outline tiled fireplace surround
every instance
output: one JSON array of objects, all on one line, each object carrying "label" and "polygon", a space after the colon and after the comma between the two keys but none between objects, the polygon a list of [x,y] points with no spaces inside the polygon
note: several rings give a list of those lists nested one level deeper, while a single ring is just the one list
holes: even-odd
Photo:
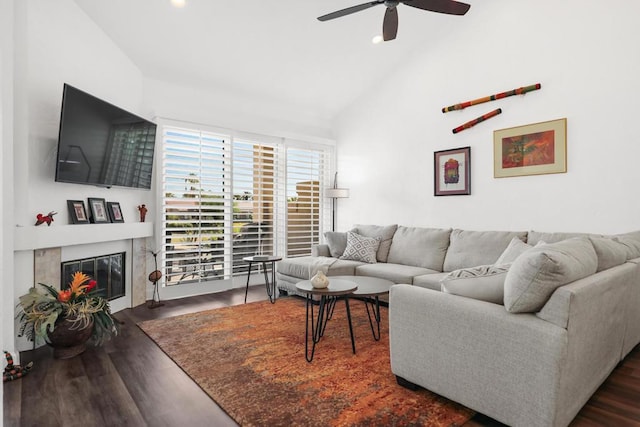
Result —
[{"label": "tiled fireplace surround", "polygon": [[71,225],[45,227],[31,227],[17,228],[14,236],[16,253],[23,258],[32,254],[33,260],[33,281],[30,285],[41,283],[51,284],[58,287],[61,281],[61,263],[75,259],[105,255],[116,252],[126,252],[125,280],[126,295],[111,302],[112,310],[117,311],[145,303],[148,280],[147,262],[150,252],[147,247],[147,237],[153,236],[153,223],[131,223],[129,224],[105,224]]}]

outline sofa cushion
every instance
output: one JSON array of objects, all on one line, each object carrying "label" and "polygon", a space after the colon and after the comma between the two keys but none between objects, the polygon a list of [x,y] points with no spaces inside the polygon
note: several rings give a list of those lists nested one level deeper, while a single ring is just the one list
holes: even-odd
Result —
[{"label": "sofa cushion", "polygon": [[435,271],[419,267],[388,263],[379,263],[375,264],[366,264],[356,267],[356,275],[361,276],[371,276],[386,279],[396,283],[412,284],[414,277],[426,274]]},{"label": "sofa cushion", "polygon": [[389,253],[387,262],[399,264],[416,266],[438,271],[442,271],[443,264],[449,243],[449,237],[452,229],[445,229],[410,227],[399,226],[393,237]]},{"label": "sofa cushion", "polygon": [[326,257],[303,256],[303,257],[288,258],[281,261],[277,262],[276,267],[277,273],[302,280],[306,280],[313,276],[321,268],[328,276],[347,275],[355,275],[355,267],[365,264],[363,262],[348,260],[344,260]]},{"label": "sofa cushion", "polygon": [[534,246],[541,241],[548,243],[554,243],[572,238],[579,237],[587,237],[591,236],[602,237],[602,235],[596,234],[583,233],[573,232],[547,232],[529,231],[528,236],[526,242],[531,245]]},{"label": "sofa cushion", "polygon": [[340,232],[326,231],[324,235],[327,246],[328,244],[330,255],[333,257],[338,258],[343,255],[347,245],[347,232]]},{"label": "sofa cushion", "polygon": [[627,260],[627,247],[621,243],[610,238],[600,237],[590,237],[591,242],[597,255],[598,261],[597,272],[614,267],[623,263]]},{"label": "sofa cushion", "polygon": [[441,280],[449,274],[448,272],[437,272],[435,273],[425,274],[413,277],[413,285],[420,287],[434,290],[441,291]]},{"label": "sofa cushion", "polygon": [[376,263],[376,254],[381,241],[380,237],[368,237],[349,231],[347,233],[347,244],[343,254],[340,259],[359,261],[367,263]]},{"label": "sofa cushion", "polygon": [[579,237],[540,246],[529,250],[516,259],[507,274],[504,286],[504,303],[506,310],[513,313],[534,312],[540,310],[555,290],[559,287],[595,273],[598,265],[597,256],[594,248],[589,239],[585,237]]},{"label": "sofa cushion", "polygon": [[614,240],[624,245],[626,249],[627,255],[627,260],[634,259],[640,257],[640,232],[630,232],[632,233],[621,234],[614,236]]},{"label": "sofa cushion", "polygon": [[527,232],[489,231],[472,231],[455,229],[451,232],[450,243],[444,262],[443,270],[448,272],[464,268],[492,264],[496,262],[499,257],[504,251],[515,236],[524,241],[527,235]]},{"label": "sofa cushion", "polygon": [[363,225],[355,225],[352,231],[367,237],[380,237],[381,241],[376,255],[377,262],[387,262],[389,251],[394,234],[397,228],[397,224],[385,226],[371,225]]},{"label": "sofa cushion", "polygon": [[506,276],[510,267],[509,263],[500,265],[488,265],[456,270],[450,273],[441,280],[441,288],[442,292],[480,300],[502,305],[504,300],[504,285]]},{"label": "sofa cushion", "polygon": [[327,271],[337,260],[333,258],[325,257],[304,256],[302,257],[288,258],[281,261],[277,262],[276,267],[277,272],[289,276],[299,278],[303,280],[309,279],[311,277],[319,270]]}]

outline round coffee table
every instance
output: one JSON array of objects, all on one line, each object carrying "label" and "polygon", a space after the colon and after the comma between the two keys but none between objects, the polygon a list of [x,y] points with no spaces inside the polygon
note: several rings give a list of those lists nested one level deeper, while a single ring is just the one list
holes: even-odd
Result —
[{"label": "round coffee table", "polygon": [[[353,353],[356,353],[349,303],[349,296],[359,288],[353,281],[349,280],[338,279],[331,277],[328,288],[314,288],[309,279],[296,283],[296,289],[306,294],[306,317],[305,340],[305,358],[310,363],[313,359],[316,345],[320,340],[324,334],[327,323],[332,317],[335,306],[338,299],[344,299],[346,308]],[[314,313],[314,296],[319,296],[320,298],[317,316]],[[311,350],[309,352],[309,340],[310,336],[312,340]]]},{"label": "round coffee table", "polygon": [[[380,323],[381,319],[380,312],[379,296],[388,294],[390,289],[394,282],[380,278],[364,276],[331,276],[330,280],[345,280],[353,282],[358,286],[358,289],[352,293],[352,297],[356,299],[362,300],[365,304],[374,340],[378,341],[380,338]],[[376,329],[373,324],[372,313],[376,323]]]}]

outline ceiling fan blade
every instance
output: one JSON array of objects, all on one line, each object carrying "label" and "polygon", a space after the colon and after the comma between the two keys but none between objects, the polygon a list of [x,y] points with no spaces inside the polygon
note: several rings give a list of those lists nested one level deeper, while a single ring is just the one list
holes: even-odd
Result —
[{"label": "ceiling fan blade", "polygon": [[468,4],[451,0],[401,0],[402,3],[408,6],[424,10],[454,15],[465,15],[471,6]]},{"label": "ceiling fan blade", "polygon": [[357,12],[361,11],[380,4],[384,4],[384,0],[380,0],[376,1],[373,1],[358,5],[347,8],[324,15],[317,18],[320,21],[325,21],[337,18]]},{"label": "ceiling fan blade", "polygon": [[389,41],[395,39],[397,34],[398,26],[398,13],[396,7],[388,7],[386,11],[383,23],[383,41]]}]

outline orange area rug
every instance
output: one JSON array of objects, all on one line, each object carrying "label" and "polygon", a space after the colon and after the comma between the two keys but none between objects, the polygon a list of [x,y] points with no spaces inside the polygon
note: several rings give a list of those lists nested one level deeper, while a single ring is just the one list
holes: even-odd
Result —
[{"label": "orange area rug", "polygon": [[352,353],[344,302],[339,301],[322,339],[317,346],[313,362],[305,361],[305,304],[303,298],[285,297],[272,304],[264,301],[140,323],[139,327],[241,426],[461,426],[474,415],[473,411],[423,389],[412,391],[398,385],[390,369],[387,308],[382,307],[381,341],[373,339],[364,305],[361,301],[350,301],[357,354]]}]

